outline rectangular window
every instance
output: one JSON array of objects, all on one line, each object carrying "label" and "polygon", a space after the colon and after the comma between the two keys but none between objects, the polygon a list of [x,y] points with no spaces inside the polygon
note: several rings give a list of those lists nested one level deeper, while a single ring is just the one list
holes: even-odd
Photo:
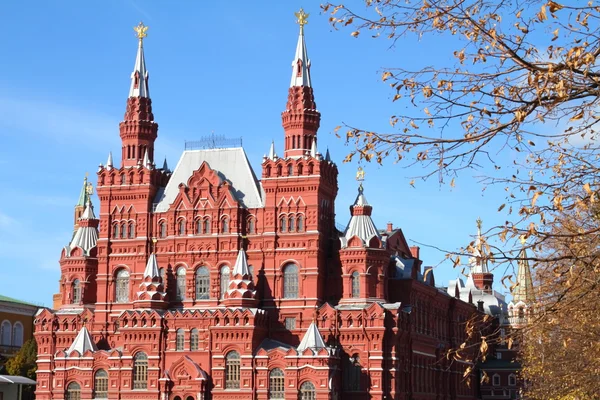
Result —
[{"label": "rectangular window", "polygon": [[295,330],[296,328],[296,318],[294,317],[286,317],[285,320],[285,328],[288,330]]}]

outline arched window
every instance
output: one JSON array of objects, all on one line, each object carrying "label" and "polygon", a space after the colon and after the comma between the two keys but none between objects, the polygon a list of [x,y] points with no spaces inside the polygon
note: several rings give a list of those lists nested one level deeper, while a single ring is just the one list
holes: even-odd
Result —
[{"label": "arched window", "polygon": [[302,175],[303,173],[303,165],[301,164],[299,165],[298,166],[298,175]]},{"label": "arched window", "polygon": [[209,299],[210,280],[208,268],[202,266],[196,270],[195,283],[196,300],[200,300]]},{"label": "arched window", "polygon": [[240,355],[236,351],[232,351],[226,354],[226,378],[225,389],[239,389],[240,385]]},{"label": "arched window", "polygon": [[148,358],[146,354],[142,352],[140,352],[135,355],[134,359],[133,374],[133,389],[147,389],[147,381],[148,373],[147,375],[148,365]]},{"label": "arched window", "polygon": [[221,269],[220,275],[221,293],[221,300],[224,296],[224,293],[228,290],[230,281],[230,270],[229,266],[223,266]]},{"label": "arched window", "polygon": [[179,267],[176,273],[177,277],[176,296],[176,300],[181,301],[185,299],[186,277],[186,272],[185,267]]},{"label": "arched window", "polygon": [[250,234],[254,234],[256,230],[255,224],[255,220],[253,217],[249,217],[248,220],[248,233]]},{"label": "arched window", "polygon": [[500,375],[496,374],[494,374],[492,378],[492,385],[495,386],[500,386],[501,382],[500,379]]},{"label": "arched window", "polygon": [[165,284],[166,282],[166,269],[164,268],[160,268],[159,270],[159,274],[161,278],[162,283]]},{"label": "arched window", "polygon": [[292,216],[290,216],[289,219],[289,228],[288,226],[289,232],[294,232],[295,230],[295,218]]},{"label": "arched window", "polygon": [[315,386],[310,382],[304,382],[300,387],[300,395],[299,399],[302,400],[315,400],[316,398],[316,393]]},{"label": "arched window", "polygon": [[297,229],[300,233],[301,232],[304,230],[304,217],[301,213],[297,218]]},{"label": "arched window", "polygon": [[205,218],[203,224],[204,222],[204,234],[210,234],[211,230],[210,225],[210,220],[209,218]]},{"label": "arched window", "polygon": [[21,347],[23,344],[23,332],[24,334],[23,326],[20,322],[16,322],[13,327],[12,341],[12,345],[17,347]]},{"label": "arched window", "polygon": [[80,280],[76,278],[73,282],[72,287],[72,304],[79,304],[81,301],[81,289]]},{"label": "arched window", "polygon": [[163,221],[159,223],[159,235],[161,238],[165,238],[167,235],[167,226],[165,221]]},{"label": "arched window", "polygon": [[344,390],[349,391],[360,391],[361,387],[360,383],[361,379],[361,368],[358,354],[355,354],[345,359],[344,366],[343,382]]},{"label": "arched window", "polygon": [[10,322],[6,320],[5,319],[0,327],[0,343],[1,345],[10,346],[11,344],[11,340],[12,326]]},{"label": "arched window", "polygon": [[197,219],[196,222],[195,227],[196,225],[196,234],[202,234],[202,230],[203,224],[202,226],[202,221],[201,219]]},{"label": "arched window", "polygon": [[184,219],[180,219],[178,223],[178,234],[181,236],[185,235],[185,221]]},{"label": "arched window", "polygon": [[508,378],[508,384],[511,386],[516,386],[516,376],[514,374],[510,374]]},{"label": "arched window", "polygon": [[274,369],[270,371],[269,378],[269,399],[285,399],[285,381],[284,374],[282,370],[278,368],[274,368]]},{"label": "arched window", "polygon": [[190,350],[193,351],[197,351],[198,349],[198,343],[199,337],[198,330],[195,328],[191,330],[190,343]]},{"label": "arched window", "polygon": [[124,221],[121,226],[121,232],[120,232],[122,240],[123,239],[125,239],[127,234],[127,225]]},{"label": "arched window", "polygon": [[223,219],[221,221],[221,232],[224,233],[228,233],[229,231],[229,221],[228,217],[223,217]]},{"label": "arched window", "polygon": [[117,273],[116,279],[115,292],[115,299],[117,303],[127,303],[129,300],[129,281],[130,275],[128,271],[124,269],[120,269]]},{"label": "arched window", "polygon": [[288,165],[288,175],[291,176],[293,175],[293,167],[292,165]]},{"label": "arched window", "polygon": [[360,275],[358,271],[354,271],[351,276],[351,287],[352,297],[355,298],[359,298],[360,296]]},{"label": "arched window", "polygon": [[176,332],[176,350],[179,351],[183,351],[184,349],[185,333],[183,329],[178,329]]},{"label": "arched window", "polygon": [[286,232],[287,230],[287,219],[285,216],[281,216],[280,219],[280,231],[282,232]]},{"label": "arched window", "polygon": [[523,319],[525,318],[525,314],[524,309],[523,307],[519,307],[518,310],[518,317],[519,319]]},{"label": "arched window", "polygon": [[126,176],[125,174],[121,174],[120,177],[121,185],[127,184],[126,183]]},{"label": "arched window", "polygon": [[135,238],[135,224],[132,222],[129,223],[129,228],[128,237],[131,238]]},{"label": "arched window", "polygon": [[118,239],[119,235],[119,225],[118,223],[114,223],[113,226],[113,230],[112,235],[113,239]]},{"label": "arched window", "polygon": [[66,395],[65,400],[80,400],[81,398],[81,388],[79,384],[75,382],[71,382],[67,387]]},{"label": "arched window", "polygon": [[108,398],[108,374],[105,370],[101,369],[96,372],[94,380],[94,394],[95,399],[103,399]]},{"label": "arched window", "polygon": [[283,298],[298,298],[298,267],[294,264],[288,264],[284,269],[283,273],[284,277],[283,288]]}]

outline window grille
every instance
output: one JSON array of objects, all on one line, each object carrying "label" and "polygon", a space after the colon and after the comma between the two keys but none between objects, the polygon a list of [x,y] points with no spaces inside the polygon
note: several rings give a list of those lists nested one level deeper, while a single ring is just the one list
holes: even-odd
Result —
[{"label": "window grille", "polygon": [[209,299],[210,280],[208,268],[203,266],[197,269],[196,273],[195,282],[196,296],[196,300],[200,300]]},{"label": "window grille", "polygon": [[81,288],[79,279],[75,279],[73,282],[73,286],[72,287],[73,293],[72,304],[79,304],[81,300]]},{"label": "window grille", "polygon": [[293,216],[290,216],[289,221],[289,232],[294,232],[295,230],[295,220]]},{"label": "window grille", "polygon": [[294,317],[286,317],[285,320],[285,327],[286,329],[291,331],[296,329],[296,318]]},{"label": "window grille", "polygon": [[142,352],[140,352],[135,355],[134,359],[133,378],[133,389],[147,389],[148,365],[148,358],[146,354]]},{"label": "window grille", "polygon": [[118,239],[119,235],[119,226],[116,222],[113,226],[113,233],[112,235],[113,239]]},{"label": "window grille", "polygon": [[202,228],[203,224],[201,219],[197,219],[199,220],[196,220],[196,234],[202,234]]},{"label": "window grille", "polygon": [[229,266],[223,266],[221,269],[221,298],[223,298],[226,291],[228,290],[230,281],[230,270]]},{"label": "window grille", "polygon": [[127,224],[125,223],[124,222],[121,226],[121,230],[120,235],[121,233],[121,238],[124,239],[126,238],[127,230]]},{"label": "window grille", "polygon": [[210,221],[208,218],[204,220],[204,233],[206,234],[210,234],[211,230],[210,225]]},{"label": "window grille", "polygon": [[355,298],[359,298],[360,296],[360,276],[359,272],[355,271],[352,274],[351,279],[351,283],[352,297]]},{"label": "window grille", "polygon": [[96,372],[94,382],[94,391],[95,395],[94,395],[96,399],[104,399],[108,398],[108,374],[105,370],[101,369]]},{"label": "window grille", "polygon": [[298,267],[294,264],[290,264],[285,267],[283,275],[284,277],[283,298],[298,298]]},{"label": "window grille", "polygon": [[301,385],[300,390],[300,400],[316,400],[316,393],[315,386],[310,382],[305,382]]},{"label": "window grille", "polygon": [[184,349],[185,334],[183,329],[178,329],[176,333],[176,350],[179,351],[183,351]]},{"label": "window grille", "polygon": [[129,238],[135,238],[135,227],[134,223],[130,223],[129,226]]},{"label": "window grille", "polygon": [[191,330],[190,343],[190,350],[193,351],[197,351],[198,349],[198,345],[199,337],[198,330],[195,328]]},{"label": "window grille", "polygon": [[177,279],[176,296],[176,300],[181,301],[185,299],[186,277],[186,272],[184,267],[181,267],[177,269]]},{"label": "window grille", "polygon": [[285,216],[281,216],[280,219],[280,231],[282,232],[286,232],[287,230],[287,219]]},{"label": "window grille", "polygon": [[66,395],[66,400],[81,400],[81,388],[79,384],[75,382],[72,382],[68,385]]},{"label": "window grille", "polygon": [[226,356],[226,380],[225,389],[240,389],[240,354],[234,351],[230,351]]},{"label": "window grille", "polygon": [[297,229],[300,233],[301,232],[304,230],[304,216],[300,214],[297,219]]},{"label": "window grille", "polygon": [[129,279],[130,275],[128,271],[124,269],[118,270],[116,281],[116,303],[125,303],[129,301]]},{"label": "window grille", "polygon": [[283,371],[278,368],[276,368],[270,371],[269,378],[269,399],[285,399],[285,379]]}]

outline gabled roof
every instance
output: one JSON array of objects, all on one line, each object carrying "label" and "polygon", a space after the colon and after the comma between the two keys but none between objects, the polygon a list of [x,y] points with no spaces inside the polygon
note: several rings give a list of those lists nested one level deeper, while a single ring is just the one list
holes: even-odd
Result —
[{"label": "gabled roof", "polygon": [[170,205],[176,198],[179,192],[180,183],[186,184],[194,172],[205,162],[217,173],[222,180],[228,180],[232,185],[234,198],[250,208],[257,208],[263,206],[257,179],[242,147],[236,148],[226,148],[195,150],[188,150],[184,151],[164,191],[160,191],[155,198],[156,212],[164,212],[168,210]]},{"label": "gabled roof", "polygon": [[85,326],[81,328],[74,341],[71,345],[67,351],[67,354],[69,354],[75,350],[76,350],[82,355],[89,350],[93,352],[98,351],[98,349],[86,327]]},{"label": "gabled roof", "polygon": [[314,321],[310,325],[308,329],[305,333],[297,349],[298,352],[301,352],[307,349],[319,350],[327,347]]}]

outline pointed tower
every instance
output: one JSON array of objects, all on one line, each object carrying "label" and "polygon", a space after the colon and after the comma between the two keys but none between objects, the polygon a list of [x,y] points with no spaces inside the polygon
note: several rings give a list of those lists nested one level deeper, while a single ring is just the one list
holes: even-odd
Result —
[{"label": "pointed tower", "polygon": [[149,93],[148,80],[149,76],[146,68],[143,45],[143,39],[147,36],[146,32],[148,28],[141,23],[135,29],[138,39],[138,49],[134,69],[131,75],[131,83],[124,120],[120,124],[120,134],[122,141],[122,166],[127,167],[134,167],[141,161],[147,152],[150,161],[154,161],[154,143],[157,137],[158,125],[154,120],[151,101]]},{"label": "pointed tower", "polygon": [[76,203],[74,214],[74,230],[73,235],[76,232],[79,226],[78,222],[82,215],[85,209],[87,202],[88,204],[89,195],[88,190],[89,192],[92,183],[88,183],[87,174],[86,173],[77,204]]},{"label": "pointed tower", "polygon": [[485,242],[482,236],[481,230],[482,224],[482,220],[478,218],[477,223],[478,233],[472,251],[472,256],[470,259],[471,273],[474,284],[477,289],[482,290],[491,294],[494,277],[488,268],[488,262],[485,247]]},{"label": "pointed tower", "polygon": [[223,304],[228,307],[256,307],[258,302],[255,296],[256,292],[253,282],[250,275],[246,254],[244,250],[240,249],[236,260],[232,274],[232,279],[229,285],[229,289],[225,292],[224,297]]},{"label": "pointed tower", "polygon": [[302,157],[310,150],[316,140],[316,136],[320,123],[320,114],[316,107],[310,75],[310,62],[307,52],[304,34],[304,26],[307,22],[308,15],[301,9],[296,15],[300,30],[296,51],[292,64],[292,75],[288,95],[286,109],[282,114],[282,121],[285,134],[285,145],[284,158],[293,157]]},{"label": "pointed tower", "polygon": [[153,309],[166,309],[168,306],[166,295],[156,256],[154,252],[148,258],[143,276],[143,280],[139,287],[139,291],[137,293],[137,299],[134,303],[134,308]]},{"label": "pointed tower", "polygon": [[513,297],[508,306],[509,314],[509,322],[514,327],[521,327],[527,324],[528,319],[532,313],[533,309],[532,309],[535,299],[533,284],[530,267],[527,254],[524,247],[519,254],[518,268],[516,282],[516,286],[512,294]]}]

